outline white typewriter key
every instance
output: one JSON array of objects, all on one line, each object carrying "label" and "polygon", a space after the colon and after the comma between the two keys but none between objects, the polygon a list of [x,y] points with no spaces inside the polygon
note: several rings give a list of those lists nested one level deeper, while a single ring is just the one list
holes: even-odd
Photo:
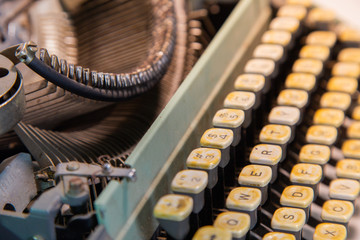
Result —
[{"label": "white typewriter key", "polygon": [[199,228],[193,237],[192,240],[232,240],[232,236],[231,231],[223,228],[219,228],[212,226],[204,226],[200,228]]},{"label": "white typewriter key", "polygon": [[170,236],[176,239],[184,239],[190,230],[189,217],[192,211],[193,207],[193,199],[189,196],[173,194],[169,194],[160,198],[156,205],[154,209],[154,215],[155,217]]},{"label": "white typewriter key", "polygon": [[204,191],[207,185],[208,181],[208,176],[205,171],[195,170],[182,170],[175,175],[171,184],[171,188],[174,193],[179,194],[183,194],[192,197],[193,201],[193,212],[198,214],[203,207],[204,205]]},{"label": "white typewriter key", "polygon": [[347,229],[347,225],[354,213],[354,206],[350,201],[336,200],[327,200],[323,205],[322,207],[321,218],[324,222],[336,223],[343,224]]},{"label": "white typewriter key", "polygon": [[352,62],[360,64],[360,48],[345,48],[340,51],[338,55],[338,61],[343,62]]},{"label": "white typewriter key", "polygon": [[353,95],[356,93],[358,86],[358,82],[356,78],[347,77],[335,76],[331,78],[330,78],[327,84],[327,90],[329,91],[342,92],[347,93],[351,95]]},{"label": "white typewriter key", "polygon": [[314,193],[312,188],[303,186],[295,185],[290,185],[292,186],[287,186],[283,191],[280,200],[280,204],[283,206],[298,208],[300,208],[304,210],[306,215],[306,219],[309,219],[310,207],[314,199]]},{"label": "white typewriter key", "polygon": [[306,91],[294,89],[285,89],[280,92],[277,99],[277,104],[281,106],[291,106],[296,107],[300,109],[302,112],[307,105],[308,103],[308,94]]},{"label": "white typewriter key", "polygon": [[292,71],[296,73],[306,73],[315,75],[316,78],[319,78],[321,75],[323,71],[323,65],[322,61],[315,59],[299,59],[295,61],[292,68]]},{"label": "white typewriter key", "polygon": [[224,101],[224,106],[225,108],[238,109],[243,110],[245,114],[245,119],[243,123],[242,127],[247,128],[250,124],[252,120],[252,113],[253,107],[255,103],[256,98],[254,93],[253,92],[243,91],[233,91],[227,95]]},{"label": "white typewriter key", "polygon": [[287,88],[304,90],[310,93],[314,91],[316,84],[316,79],[315,75],[307,73],[292,73],[288,75],[285,81],[285,87]]},{"label": "white typewriter key", "polygon": [[321,144],[330,146],[334,144],[336,142],[337,138],[337,130],[335,127],[322,125],[311,125],[307,131],[306,136],[306,140],[308,143]]},{"label": "white typewriter key", "polygon": [[215,186],[218,180],[218,166],[221,160],[221,152],[219,149],[205,148],[197,148],[192,151],[189,155],[186,161],[186,164],[188,168],[192,169],[196,169],[206,171],[208,174],[208,183],[207,188],[211,189]]},{"label": "white typewriter key", "polygon": [[253,57],[258,58],[268,58],[272,60],[277,64],[281,63],[284,59],[284,50],[282,46],[281,45],[271,44],[259,44],[255,49],[253,53]]},{"label": "white typewriter key", "polygon": [[333,26],[334,28],[335,22],[335,12],[329,9],[319,8],[314,8],[309,11],[309,13],[307,19],[307,24],[310,28],[317,29],[321,29],[325,30],[332,29]]},{"label": "white typewriter key", "polygon": [[292,37],[290,32],[278,30],[268,30],[262,35],[261,42],[267,44],[278,44],[282,46],[287,50],[291,48],[292,48],[293,43],[292,42]]},{"label": "white typewriter key", "polygon": [[282,156],[282,150],[280,146],[271,144],[259,144],[253,147],[249,157],[249,161],[254,164],[266,165],[267,166],[271,167],[272,171],[272,176],[271,183],[275,182],[275,181],[277,177],[278,163],[283,159]]},{"label": "white typewriter key", "polygon": [[274,124],[269,124],[264,126],[261,130],[259,137],[260,142],[279,145],[282,149],[282,152],[285,156],[287,146],[290,140],[291,136],[291,129],[289,126]]},{"label": "white typewriter key", "polygon": [[300,23],[298,19],[291,17],[276,17],[270,22],[269,29],[272,30],[282,30],[286,31],[291,32],[294,37],[297,37],[300,33]]},{"label": "white typewriter key", "polygon": [[330,182],[329,191],[329,196],[331,199],[346,200],[350,201],[354,203],[359,194],[360,190],[360,185],[359,181],[351,179],[335,179]]},{"label": "white typewriter key", "polygon": [[285,106],[277,106],[273,108],[272,109],[268,117],[269,122],[273,124],[280,124],[289,126],[291,129],[291,136],[289,142],[292,142],[295,136],[295,129],[298,124],[299,124],[301,115],[299,109],[295,107]]},{"label": "white typewriter key", "polygon": [[296,240],[295,236],[292,234],[280,232],[270,232],[266,234],[265,234],[263,238],[261,239],[264,240]]},{"label": "white typewriter key", "polygon": [[229,212],[224,212],[219,214],[216,218],[214,224],[215,227],[223,229],[226,229],[230,231],[232,235],[232,240],[245,240],[247,234],[250,228],[250,217],[248,214],[236,212],[228,211]]},{"label": "white typewriter key", "polygon": [[257,216],[257,211],[260,205],[261,201],[261,192],[260,190],[256,188],[243,187],[239,187],[232,189],[226,200],[226,206],[229,210],[243,212],[249,214],[251,221],[250,225],[250,229],[253,229],[257,222],[258,217]]},{"label": "white typewriter key", "polygon": [[315,59],[319,60],[323,62],[327,61],[330,55],[330,51],[328,47],[324,46],[314,45],[306,45],[301,49],[299,54],[300,58],[304,58]]},{"label": "white typewriter key", "polygon": [[340,224],[328,223],[321,223],[316,226],[315,231],[313,236],[313,240],[346,240],[347,236],[347,232],[346,227]]},{"label": "white typewriter key", "polygon": [[360,180],[360,161],[356,159],[345,159],[338,161],[336,165],[336,173],[337,177],[348,178],[353,179]]},{"label": "white typewriter key", "polygon": [[350,47],[360,47],[360,31],[357,29],[352,28],[348,27],[344,27],[346,28],[342,30],[341,31],[339,35],[339,41],[344,45]]},{"label": "white typewriter key", "polygon": [[280,17],[292,17],[298,19],[299,21],[303,21],[307,13],[307,11],[306,7],[299,5],[285,5],[281,7],[280,7],[277,13],[277,16]]},{"label": "white typewriter key", "polygon": [[219,167],[224,168],[228,163],[230,159],[230,145],[232,144],[233,140],[233,133],[232,131],[228,129],[218,128],[212,128],[205,131],[200,140],[200,145],[203,147],[207,147],[219,149],[221,152],[221,160],[219,166]]},{"label": "white typewriter key", "polygon": [[272,176],[272,172],[271,168],[267,166],[257,165],[246,165],[241,171],[238,178],[238,182],[241,186],[248,187],[252,187],[259,188],[261,191],[261,205],[262,205],[266,202],[268,194],[268,184],[270,183]]},{"label": "white typewriter key", "polygon": [[329,161],[331,152],[329,147],[324,145],[312,144],[307,144],[302,147],[301,147],[299,155],[299,162],[304,163],[317,164],[323,166]]},{"label": "white typewriter key", "polygon": [[338,92],[327,92],[323,94],[320,100],[320,107],[327,108],[335,108],[339,109],[343,111],[348,111],[346,110],[350,107],[351,101],[351,97],[349,94]]},{"label": "white typewriter key", "polygon": [[275,72],[276,68],[275,61],[271,60],[272,59],[258,58],[254,58],[256,59],[251,59],[246,63],[244,68],[244,72],[248,74],[260,74],[264,76],[265,80],[264,93],[266,93],[269,91],[271,83],[271,79],[278,74]]},{"label": "white typewriter key", "polygon": [[306,44],[311,45],[316,45],[325,46],[331,49],[333,48],[336,42],[337,38],[335,33],[331,31],[314,31],[309,34],[306,39]]},{"label": "white typewriter key", "polygon": [[274,213],[271,222],[271,227],[275,230],[283,232],[288,233],[294,234],[296,240],[301,240],[301,231],[306,221],[306,216],[304,210],[296,208],[284,207],[280,208],[278,208]]},{"label": "white typewriter key", "polygon": [[325,108],[321,108],[317,110],[316,111],[313,118],[313,123],[316,124],[334,126],[332,127],[338,128],[343,124],[345,117],[345,116],[344,112],[338,109]]},{"label": "white typewriter key", "polygon": [[234,139],[232,143],[232,146],[237,146],[240,141],[241,137],[241,127],[243,123],[245,118],[245,114],[243,110],[235,109],[222,109],[217,111],[213,119],[213,123],[214,127],[219,128],[225,128],[230,129],[233,131],[234,135]]},{"label": "white typewriter key", "polygon": [[339,62],[335,63],[332,69],[332,75],[337,76],[350,77],[355,78],[359,78],[360,72],[360,67],[358,63],[350,62]]},{"label": "white typewriter key", "polygon": [[317,197],[319,184],[322,178],[322,174],[323,174],[321,166],[314,164],[300,163],[295,165],[294,165],[291,171],[290,176],[290,181],[294,184],[310,187],[313,189],[314,193],[314,200]]},{"label": "white typewriter key", "polygon": [[355,121],[350,124],[350,125],[347,129],[346,134],[347,132],[347,137],[349,138],[356,139],[360,139],[360,121]]},{"label": "white typewriter key", "polygon": [[358,139],[348,139],[343,142],[341,149],[343,153],[346,158],[353,158],[360,159],[360,140]]},{"label": "white typewriter key", "polygon": [[263,75],[259,74],[240,74],[236,79],[234,85],[235,90],[242,91],[249,91],[254,93],[255,95],[255,100],[254,109],[256,109],[260,106],[262,93],[265,92],[265,78]]}]

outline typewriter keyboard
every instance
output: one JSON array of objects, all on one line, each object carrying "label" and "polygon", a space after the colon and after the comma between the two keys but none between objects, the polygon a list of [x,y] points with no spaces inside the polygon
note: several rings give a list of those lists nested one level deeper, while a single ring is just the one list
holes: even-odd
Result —
[{"label": "typewriter keyboard", "polygon": [[274,10],[274,17],[255,48],[251,57],[243,67],[242,73],[233,82],[233,91],[229,92],[223,101],[222,108],[213,114],[212,125],[202,134],[198,147],[189,152],[186,162],[187,168],[177,173],[171,182],[172,193],[162,196],[155,205],[153,213],[160,226],[152,239],[189,239],[200,240],[233,239],[298,240],[302,239],[329,240],[360,239],[358,197],[360,189],[360,99],[358,89],[358,82],[360,75],[360,32],[343,26],[336,19],[332,11],[311,6],[310,1],[288,0],[286,4]]}]

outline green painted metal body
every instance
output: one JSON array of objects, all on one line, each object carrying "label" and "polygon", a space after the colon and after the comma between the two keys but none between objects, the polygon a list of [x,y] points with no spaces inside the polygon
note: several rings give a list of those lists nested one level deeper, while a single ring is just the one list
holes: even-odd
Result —
[{"label": "green painted metal body", "polygon": [[232,89],[235,77],[241,73],[245,62],[266,26],[270,17],[269,5],[267,0],[241,0],[211,43],[177,91],[128,159],[127,163],[137,169],[137,182],[123,182],[112,181],[101,194],[95,203],[99,223],[103,225],[110,236],[115,239],[149,239],[158,225],[152,214],[154,205],[161,196],[170,192],[170,183],[177,171],[185,168],[185,161],[191,150],[199,146],[199,140],[204,130],[211,127],[211,119],[216,110],[220,108],[225,95]]}]

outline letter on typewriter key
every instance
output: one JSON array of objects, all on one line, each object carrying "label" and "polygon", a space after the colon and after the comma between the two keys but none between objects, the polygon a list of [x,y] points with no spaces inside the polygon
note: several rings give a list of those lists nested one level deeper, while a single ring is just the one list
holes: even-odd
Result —
[{"label": "letter on typewriter key", "polygon": [[271,167],[272,171],[272,176],[271,183],[272,183],[276,180],[277,176],[278,164],[282,159],[282,151],[281,147],[277,145],[267,144],[259,144],[255,146],[254,146],[251,152],[249,157],[249,161],[254,164],[266,165],[267,166]]},{"label": "letter on typewriter key", "polygon": [[360,139],[360,123],[359,121],[355,121],[348,127],[347,132],[347,137],[350,138],[356,139]]},{"label": "letter on typewriter key", "polygon": [[269,122],[273,124],[281,124],[289,126],[291,129],[291,136],[289,142],[290,142],[294,139],[295,133],[295,128],[298,123],[299,123],[300,119],[300,111],[299,109],[295,107],[283,106],[276,106],[278,107],[273,107],[268,117]]},{"label": "letter on typewriter key", "polygon": [[306,45],[301,49],[299,54],[300,58],[305,58],[316,59],[321,61],[324,62],[328,60],[330,53],[330,52],[329,48],[325,46],[313,45]]},{"label": "letter on typewriter key", "polygon": [[332,75],[337,76],[349,77],[358,78],[360,74],[360,67],[358,63],[348,62],[338,62],[336,63],[335,63],[332,69]]},{"label": "letter on typewriter key", "polygon": [[323,205],[322,207],[321,218],[323,221],[330,222],[340,223],[345,225],[346,226],[352,216],[354,212],[354,206],[351,202],[347,201],[339,200],[327,200]]},{"label": "letter on typewriter key", "polygon": [[351,103],[351,98],[349,94],[337,92],[327,92],[323,94],[320,100],[320,107],[325,108],[336,108],[342,110],[342,111],[346,111],[349,107]]},{"label": "letter on typewriter key", "polygon": [[265,234],[263,238],[263,240],[296,240],[294,235],[286,233],[278,232],[270,232],[266,234]]},{"label": "letter on typewriter key", "polygon": [[240,142],[241,136],[241,125],[243,124],[245,117],[244,111],[236,109],[222,109],[218,111],[217,111],[213,119],[213,124],[215,127],[231,129],[233,131],[234,135],[234,139],[232,143],[232,146],[236,146]]},{"label": "letter on typewriter key", "polygon": [[313,118],[313,123],[316,124],[320,124],[334,126],[332,127],[338,128],[343,124],[345,117],[344,112],[338,109],[321,108],[317,110],[316,111]]},{"label": "letter on typewriter key", "polygon": [[255,187],[260,189],[261,191],[261,205],[262,205],[266,202],[268,194],[267,193],[268,185],[271,180],[272,176],[272,172],[271,168],[267,166],[255,165],[246,165],[241,171],[239,175],[238,182],[241,186],[250,187]]},{"label": "letter on typewriter key", "polygon": [[237,187],[232,190],[228,196],[226,200],[226,207],[231,210],[233,211],[237,211],[242,212],[249,214],[251,221],[250,225],[250,229],[253,229],[257,222],[257,211],[261,201],[261,192],[260,190],[256,188],[242,187]]},{"label": "letter on typewriter key", "polygon": [[330,78],[327,84],[327,90],[330,91],[340,92],[347,93],[351,95],[355,94],[356,91],[358,87],[358,84],[357,79],[348,77],[333,76],[335,77]]},{"label": "letter on typewriter key", "polygon": [[331,49],[333,48],[336,42],[336,35],[334,32],[328,31],[314,31],[307,36],[306,40],[306,44],[309,45],[320,45],[328,47]]},{"label": "letter on typewriter key", "polygon": [[342,49],[338,55],[338,61],[343,62],[354,62],[360,64],[360,48],[344,48],[346,49]]},{"label": "letter on typewriter key", "polygon": [[299,161],[302,163],[318,164],[323,166],[325,164],[329,161],[330,157],[330,148],[327,146],[323,145],[311,144],[307,144],[302,147],[299,154]]},{"label": "letter on typewriter key", "polygon": [[304,210],[296,208],[282,207],[283,208],[278,208],[273,215],[271,222],[271,227],[275,230],[276,230],[288,233],[294,234],[297,240],[301,240],[301,231],[304,225],[306,220],[306,216]]},{"label": "letter on typewriter key", "polygon": [[336,167],[336,173],[337,177],[340,177],[353,179],[360,180],[360,161],[355,159],[345,159],[338,161]]},{"label": "letter on typewriter key", "polygon": [[249,215],[244,213],[234,212],[228,211],[230,212],[224,212],[219,214],[215,220],[214,225],[216,227],[230,230],[232,234],[232,239],[235,240],[245,240],[246,235],[250,228],[250,217]]},{"label": "letter on typewriter key", "polygon": [[299,163],[299,164],[294,165],[291,171],[290,176],[290,181],[294,184],[302,185],[310,187],[314,190],[314,199],[316,199],[318,192],[318,185],[322,178],[322,170],[321,166],[314,164]]},{"label": "letter on typewriter key", "polygon": [[205,148],[197,148],[192,151],[189,155],[187,159],[186,164],[188,168],[203,170],[207,172],[208,174],[208,188],[211,189],[215,186],[218,180],[218,173],[217,168],[220,162],[221,158],[221,151],[217,149]]},{"label": "letter on typewriter key", "polygon": [[290,185],[292,186],[287,186],[283,191],[280,200],[280,204],[283,206],[299,208],[303,209],[305,211],[306,217],[308,220],[310,210],[310,206],[313,201],[314,197],[314,193],[312,188],[308,187],[295,185]]},{"label": "letter on typewriter key", "polygon": [[246,128],[250,125],[252,117],[252,109],[255,103],[256,98],[254,93],[253,92],[239,91],[233,91],[227,95],[224,101],[224,107],[229,108],[240,109],[244,111],[245,113],[245,119],[243,125],[244,128]]},{"label": "letter on typewriter key", "polygon": [[193,170],[182,170],[176,174],[171,184],[171,188],[174,193],[187,195],[193,198],[193,213],[199,213],[204,205],[204,191],[207,185],[208,181],[208,176],[205,171]]},{"label": "letter on typewriter key", "polygon": [[190,213],[192,212],[193,206],[193,198],[183,195],[172,194],[168,194],[160,198],[156,205],[154,209],[154,216],[156,217],[160,224],[170,236],[176,239],[184,239],[188,233],[190,229],[189,220]]},{"label": "letter on typewriter key", "polygon": [[306,136],[306,141],[309,143],[322,144],[330,146],[334,144],[337,138],[337,130],[336,128],[331,126],[317,125],[311,125],[307,131]]},{"label": "letter on typewriter key", "polygon": [[360,159],[360,140],[356,139],[350,139],[343,142],[342,147],[341,149],[343,153],[346,158],[353,158]]},{"label": "letter on typewriter key", "polygon": [[347,179],[335,179],[330,182],[329,191],[329,197],[333,199],[346,200],[348,200],[354,202],[358,196],[360,191],[360,184],[357,180]]},{"label": "letter on typewriter key", "polygon": [[259,137],[260,142],[274,144],[280,145],[281,146],[283,155],[285,155],[286,151],[287,143],[288,145],[291,135],[291,129],[289,126],[273,124],[269,124],[265,126],[264,126],[261,131]]},{"label": "letter on typewriter key", "polygon": [[290,88],[304,90],[308,92],[312,92],[314,89],[316,83],[316,79],[314,75],[313,74],[305,73],[292,73],[288,75],[285,82],[285,86],[286,88]]},{"label": "letter on typewriter key", "polygon": [[313,240],[346,240],[347,235],[347,231],[345,227],[343,225],[331,223],[321,223],[316,226],[315,231],[313,236]]},{"label": "letter on typewriter key", "polygon": [[197,231],[192,239],[193,240],[232,240],[232,236],[230,231],[226,229],[219,228],[212,226],[205,226],[203,227],[202,227]]},{"label": "letter on typewriter key", "polygon": [[228,164],[230,156],[229,149],[231,148],[229,148],[233,141],[233,133],[232,131],[228,129],[218,128],[212,128],[207,130],[206,130],[200,140],[200,143],[202,147],[207,147],[216,148],[221,150],[221,160],[219,166],[223,168]]}]

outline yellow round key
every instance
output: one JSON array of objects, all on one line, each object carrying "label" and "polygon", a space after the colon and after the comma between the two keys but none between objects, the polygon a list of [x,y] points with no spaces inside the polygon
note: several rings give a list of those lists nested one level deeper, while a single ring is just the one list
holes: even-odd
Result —
[{"label": "yellow round key", "polygon": [[329,161],[330,157],[330,149],[328,146],[313,144],[307,144],[302,147],[299,154],[299,161],[303,163],[318,164],[323,165],[327,163]]},{"label": "yellow round key", "polygon": [[299,89],[307,91],[311,91],[314,87],[316,82],[316,79],[314,75],[313,74],[305,73],[292,73],[288,75],[285,82],[285,87],[288,88]]},{"label": "yellow round key", "polygon": [[349,221],[352,216],[354,212],[354,206],[351,202],[347,201],[339,200],[328,200],[323,204],[322,209],[321,216],[322,220],[327,221],[337,222],[341,223],[345,223],[349,222]]},{"label": "yellow round key", "polygon": [[228,209],[237,210],[252,211],[258,208],[260,204],[261,200],[261,192],[260,190],[256,188],[242,187],[237,187],[232,190],[229,194],[226,200],[226,206]]},{"label": "yellow round key", "polygon": [[271,59],[276,62],[280,60],[283,56],[284,54],[284,50],[282,46],[273,44],[259,44],[255,49],[253,53],[253,56],[256,58],[267,58]]},{"label": "yellow round key", "polygon": [[306,141],[309,143],[319,144],[330,145],[334,144],[337,138],[337,130],[336,128],[331,126],[317,125],[313,125],[307,130],[306,137]]},{"label": "yellow round key", "polygon": [[267,185],[270,181],[272,176],[272,172],[271,168],[267,166],[257,165],[246,165],[242,170],[239,175],[238,181],[240,185],[246,185],[250,186],[263,187]]},{"label": "yellow round key", "polygon": [[291,17],[276,17],[270,22],[269,29],[274,30],[282,30],[287,31],[292,33],[296,32],[299,28],[299,26],[300,24],[298,19]]},{"label": "yellow round key", "polygon": [[360,64],[360,48],[346,48],[341,50],[338,56],[338,61],[345,62],[354,62]]},{"label": "yellow round key", "polygon": [[323,94],[320,100],[320,106],[324,108],[336,108],[345,111],[348,109],[351,103],[351,98],[349,94],[337,92],[327,92]]},{"label": "yellow round key", "polygon": [[360,140],[356,139],[349,139],[345,141],[344,141],[341,149],[343,153],[346,158],[353,158],[360,159]]},{"label": "yellow round key", "polygon": [[300,58],[308,58],[322,60],[320,61],[325,61],[329,58],[330,52],[329,48],[325,46],[313,45],[306,45],[301,49],[299,54]]},{"label": "yellow round key", "polygon": [[282,155],[282,151],[281,147],[277,145],[267,144],[259,144],[253,147],[249,157],[249,161],[252,163],[258,164],[269,165],[274,165],[278,163],[281,159]]},{"label": "yellow round key", "polygon": [[260,141],[266,143],[283,144],[287,143],[289,141],[291,134],[291,129],[289,126],[273,124],[268,124],[262,128],[259,138]]},{"label": "yellow round key", "polygon": [[318,124],[329,125],[338,128],[343,124],[345,117],[345,116],[344,112],[338,109],[322,108],[321,108],[317,110],[316,111],[313,118],[313,122],[314,124]]},{"label": "yellow round key", "polygon": [[359,181],[351,179],[335,179],[330,182],[329,190],[329,194],[330,198],[353,201],[358,197],[360,190],[360,185]]},{"label": "yellow round key", "polygon": [[217,167],[219,165],[221,158],[221,152],[219,149],[203,148],[197,148],[192,151],[189,155],[186,162],[186,165],[191,168],[209,169],[213,169]]},{"label": "yellow round key", "polygon": [[312,188],[303,186],[294,185],[290,185],[285,188],[282,193],[280,200],[280,204],[284,206],[295,207],[301,208],[305,208],[309,207],[312,202],[314,198],[314,193]]},{"label": "yellow round key", "polygon": [[357,91],[358,85],[357,79],[348,77],[342,77],[337,76],[330,78],[327,84],[327,90],[330,91],[334,91],[347,93],[351,95],[352,95]]},{"label": "yellow round key", "polygon": [[323,65],[322,61],[315,59],[299,59],[297,60],[296,60],[292,68],[293,73],[294,72],[301,73],[308,73],[317,76],[321,73],[323,69]]},{"label": "yellow round key", "polygon": [[290,5],[294,4],[295,5],[299,5],[303,6],[307,8],[311,7],[312,3],[312,0],[286,0],[286,4],[290,4]]},{"label": "yellow round key", "polygon": [[278,208],[274,213],[271,222],[271,227],[274,229],[296,232],[301,230],[303,227],[305,223],[306,218],[304,210],[296,208],[284,207],[280,208]]},{"label": "yellow round key", "polygon": [[307,13],[307,11],[306,7],[299,5],[285,5],[281,7],[280,7],[277,13],[277,16],[280,17],[292,17],[297,19],[300,21],[302,21],[305,17]]},{"label": "yellow round key", "polygon": [[356,29],[350,28],[346,28],[340,32],[339,36],[339,40],[342,42],[360,42],[360,31]]},{"label": "yellow round key", "polygon": [[265,234],[263,238],[263,240],[296,240],[295,236],[291,234],[279,232],[270,232],[266,234]]},{"label": "yellow round key", "polygon": [[338,160],[336,167],[336,175],[339,177],[355,179],[360,180],[360,161],[355,159],[344,159],[339,161]]},{"label": "yellow round key", "polygon": [[236,90],[250,91],[255,92],[262,90],[265,84],[265,78],[263,75],[259,74],[240,74],[235,81],[234,86]]},{"label": "yellow round key", "polygon": [[245,236],[249,230],[250,226],[250,217],[248,214],[237,212],[227,211],[229,212],[224,212],[219,214],[215,220],[214,225],[215,227],[229,230],[231,233],[233,238],[241,238]]},{"label": "yellow round key", "polygon": [[266,77],[271,75],[274,71],[275,67],[275,63],[273,60],[267,59],[250,59],[246,64],[244,68],[244,72],[247,73],[258,73],[263,75],[266,76]]},{"label": "yellow round key", "polygon": [[352,119],[359,121],[360,121],[360,106],[356,106],[353,110],[352,115],[351,114]]},{"label": "yellow round key", "polygon": [[236,128],[240,126],[244,121],[245,115],[243,110],[235,109],[222,109],[217,111],[213,119],[213,125],[215,126],[229,128]]},{"label": "yellow round key", "polygon": [[314,31],[309,34],[306,39],[306,44],[311,45],[320,45],[325,46],[331,48],[335,45],[336,41],[337,38],[335,33],[331,31]]},{"label": "yellow round key", "polygon": [[340,76],[349,77],[358,78],[360,74],[360,67],[358,63],[350,62],[339,62],[335,63],[332,69],[332,75],[336,76]]},{"label": "yellow round key", "polygon": [[277,102],[279,105],[294,106],[299,108],[303,108],[308,102],[308,94],[306,91],[294,89],[285,89],[280,92],[277,99]]},{"label": "yellow round key", "polygon": [[191,170],[187,169],[179,172],[175,175],[171,184],[171,187],[174,192],[183,193],[188,193],[197,194],[201,192],[206,188],[208,181],[208,175],[205,171],[195,170]]},{"label": "yellow round key", "polygon": [[335,21],[335,12],[329,9],[319,8],[314,8],[312,9],[311,9],[308,15],[307,19],[310,25],[312,25],[318,23],[325,22],[330,23]]},{"label": "yellow round key", "polygon": [[202,137],[201,136],[200,142],[201,146],[208,147],[212,147],[222,149],[224,149],[230,146],[233,140],[233,131],[228,129],[216,128],[212,128],[207,130],[206,130]]},{"label": "yellow round key", "polygon": [[239,91],[233,91],[227,95],[224,101],[224,106],[227,108],[232,108],[236,109],[247,110],[251,108],[255,103],[255,95],[253,92]]},{"label": "yellow round key", "polygon": [[192,240],[231,240],[232,238],[231,232],[229,230],[212,226],[204,226],[200,228],[199,228],[193,237]]},{"label": "yellow round key", "polygon": [[305,184],[309,184],[313,185],[319,183],[322,177],[322,170],[321,166],[314,164],[301,163],[294,165],[291,171],[290,176],[290,181],[296,183]]},{"label": "yellow round key", "polygon": [[352,122],[350,126],[347,129],[347,137],[350,138],[356,139],[360,139],[360,121],[355,121],[353,122]]},{"label": "yellow round key", "polygon": [[261,40],[262,43],[273,44],[278,44],[284,47],[287,47],[291,41],[292,37],[290,32],[278,30],[269,30],[265,32],[262,37]]},{"label": "yellow round key", "polygon": [[313,236],[313,240],[346,240],[347,235],[347,231],[344,225],[340,224],[330,223],[321,223],[316,226],[315,231]]},{"label": "yellow round key", "polygon": [[193,205],[193,200],[191,197],[183,195],[173,194],[169,194],[160,198],[160,199],[157,203],[154,209],[154,215],[156,218],[177,221],[181,221],[188,217],[192,211]]}]

